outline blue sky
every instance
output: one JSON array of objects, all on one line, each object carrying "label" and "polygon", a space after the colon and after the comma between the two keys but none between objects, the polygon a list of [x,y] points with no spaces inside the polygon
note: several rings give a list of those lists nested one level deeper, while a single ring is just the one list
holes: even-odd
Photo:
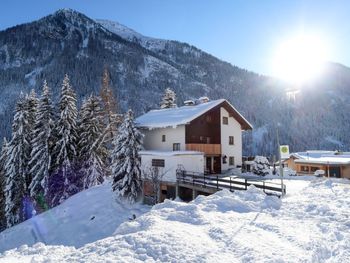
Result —
[{"label": "blue sky", "polygon": [[271,70],[271,60],[275,50],[280,42],[302,30],[320,35],[329,43],[329,60],[350,66],[350,1],[328,1],[268,0],[241,0],[172,0],[130,0],[124,1],[110,0],[2,0],[0,4],[0,30],[14,25],[32,21],[55,11],[60,8],[73,8],[92,18],[102,18],[117,21],[145,35],[159,38],[179,40],[193,45],[237,66],[263,74],[274,74]]}]

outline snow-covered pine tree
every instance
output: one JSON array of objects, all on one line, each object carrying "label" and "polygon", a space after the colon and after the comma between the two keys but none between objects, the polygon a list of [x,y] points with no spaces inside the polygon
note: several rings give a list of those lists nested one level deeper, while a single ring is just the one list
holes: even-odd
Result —
[{"label": "snow-covered pine tree", "polygon": [[37,95],[34,89],[32,89],[29,95],[26,96],[28,111],[28,124],[34,126],[35,121],[36,119],[36,115],[39,102]]},{"label": "snow-covered pine tree", "polygon": [[37,110],[38,104],[38,100],[37,95],[34,90],[33,88],[30,93],[30,94],[25,96],[25,103],[26,110],[28,113],[27,118],[28,120],[27,125],[27,129],[29,137],[30,144],[28,164],[28,174],[26,180],[26,187],[28,188],[31,183],[33,176],[30,172],[29,162],[31,157],[30,154],[32,150],[32,140],[34,137],[34,129]]},{"label": "snow-covered pine tree", "polygon": [[30,172],[33,178],[29,188],[30,195],[35,201],[38,208],[45,211],[47,207],[45,200],[48,193],[48,181],[51,168],[51,160],[52,150],[55,140],[53,135],[54,125],[54,111],[51,99],[51,94],[46,82],[44,81],[42,94],[40,98],[35,121],[34,130],[31,142],[32,146],[31,154],[31,158],[29,163],[30,167]]},{"label": "snow-covered pine tree", "polygon": [[169,88],[166,88],[163,96],[161,101],[160,108],[162,109],[169,108],[173,108],[177,107],[176,102],[176,95],[174,91]]},{"label": "snow-covered pine tree", "polygon": [[4,139],[0,155],[0,232],[5,229],[7,224],[6,223],[5,209],[6,205],[5,198],[5,188],[6,184],[5,171],[5,166],[7,158],[7,151],[8,143],[5,137]]},{"label": "snow-covered pine tree", "polygon": [[83,178],[83,186],[85,189],[102,183],[106,174],[107,174],[106,161],[108,153],[103,138],[104,126],[100,98],[96,96],[91,96],[86,100],[84,101],[81,110],[81,118],[79,130],[80,130],[79,135],[80,137],[78,145],[79,149],[79,161],[81,168],[80,173]]},{"label": "snow-covered pine tree", "polygon": [[15,115],[12,126],[12,140],[8,143],[7,154],[8,157],[5,164],[6,184],[5,196],[6,204],[5,212],[7,223],[7,227],[10,227],[28,218],[28,214],[31,214],[26,209],[23,204],[24,197],[28,194],[26,181],[28,174],[28,162],[30,154],[30,131],[28,131],[28,120],[27,103],[22,94],[16,105]]},{"label": "snow-covered pine tree", "polygon": [[119,128],[118,133],[113,142],[114,149],[112,151],[112,162],[113,190],[116,191],[118,196],[126,199],[130,202],[134,202],[137,198],[141,190],[141,174],[139,152],[141,147],[143,136],[137,128],[136,129],[134,122],[133,113],[130,109],[126,115],[122,124]]},{"label": "snow-covered pine tree", "polygon": [[71,195],[78,191],[76,185],[75,179],[76,175],[75,170],[75,163],[77,144],[77,127],[76,123],[77,119],[77,104],[76,95],[70,84],[68,75],[65,75],[62,86],[59,104],[60,114],[55,133],[57,137],[57,141],[53,149],[52,162],[54,173],[49,179],[49,193],[48,193],[51,206],[55,206],[61,203]]},{"label": "snow-covered pine tree", "polygon": [[255,156],[253,165],[252,166],[252,172],[257,175],[261,176],[265,176],[270,174],[271,173],[270,166],[268,159],[264,156]]}]

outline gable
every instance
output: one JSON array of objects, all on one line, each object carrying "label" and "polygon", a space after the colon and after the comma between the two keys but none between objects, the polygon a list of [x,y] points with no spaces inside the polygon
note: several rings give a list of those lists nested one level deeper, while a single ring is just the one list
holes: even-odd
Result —
[{"label": "gable", "polygon": [[233,117],[241,124],[242,130],[251,130],[252,126],[230,103],[223,99],[208,102],[193,106],[185,106],[177,108],[165,109],[157,110],[153,110],[137,118],[135,122],[138,127],[151,129],[156,128],[175,127],[179,125],[183,125],[187,124],[211,110],[215,108],[224,107],[231,114],[229,115]]}]

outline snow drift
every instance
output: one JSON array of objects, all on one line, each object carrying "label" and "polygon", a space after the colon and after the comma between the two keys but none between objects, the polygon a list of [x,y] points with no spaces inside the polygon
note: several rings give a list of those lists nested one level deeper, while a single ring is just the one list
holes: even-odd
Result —
[{"label": "snow drift", "polygon": [[231,193],[227,191],[221,191],[208,197],[200,196],[191,203],[168,201],[158,205],[132,222],[126,222],[120,225],[112,236],[84,246],[78,249],[64,246],[47,246],[39,243],[32,247],[25,246],[3,253],[0,257],[0,262],[25,262],[31,260],[35,262],[42,262],[46,260],[53,262],[164,262],[282,262],[348,262],[350,258],[350,218],[349,214],[350,202],[348,198],[350,191],[349,181],[343,180],[332,180],[316,179],[312,181],[302,181],[292,180],[287,182],[287,187],[295,189],[282,200],[272,196],[268,196],[252,186],[248,191]]},{"label": "snow drift", "polygon": [[116,228],[134,214],[137,216],[149,210],[151,207],[138,204],[132,206],[118,202],[109,182],[105,184],[88,189],[77,194],[66,200],[63,204],[7,230],[0,233],[0,253],[6,250],[17,247],[24,244],[31,245],[40,242],[51,245],[62,245],[80,247],[86,244],[112,235]]}]

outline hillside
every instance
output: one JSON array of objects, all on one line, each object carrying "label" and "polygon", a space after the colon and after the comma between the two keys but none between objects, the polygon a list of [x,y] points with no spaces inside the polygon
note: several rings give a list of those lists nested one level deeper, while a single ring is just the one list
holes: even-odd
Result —
[{"label": "hillside", "polygon": [[16,226],[6,230],[0,233],[0,253],[6,250],[18,247],[25,244],[32,245],[38,242],[42,242],[48,245],[62,245],[80,247],[86,244],[112,235],[119,225],[124,222],[129,220],[134,213],[137,217],[150,210],[149,206],[137,204],[133,205],[125,204],[117,200],[110,184],[106,181],[104,184],[81,192],[73,196],[60,205],[48,211],[30,219]]},{"label": "hillside", "polygon": [[0,254],[0,262],[142,262],[285,262],[309,262],[349,262],[350,258],[350,221],[348,215],[350,203],[347,197],[350,191],[349,180],[316,178],[309,180],[299,177],[294,180],[287,180],[287,196],[281,200],[276,197],[266,195],[261,191],[253,187],[245,191],[230,192],[222,191],[208,197],[200,196],[190,203],[185,203],[168,200],[161,204],[157,205],[134,221],[121,224],[111,236],[79,248],[64,246],[49,246],[39,243],[31,247],[25,246]]},{"label": "hillside", "polygon": [[212,99],[225,98],[232,102],[235,106],[254,126],[254,131],[245,135],[244,154],[263,154],[268,155],[276,151],[276,127],[278,126],[282,144],[291,144],[291,151],[298,151],[308,149],[346,149],[350,148],[349,120],[350,76],[349,68],[336,64],[329,64],[323,78],[306,85],[295,102],[287,100],[286,89],[293,88],[275,79],[253,73],[220,60],[209,54],[188,44],[175,41],[156,39],[144,36],[118,23],[104,20],[94,20],[73,10],[64,9],[34,22],[13,27],[0,32],[0,89],[2,96],[0,103],[0,136],[9,136],[15,101],[21,91],[27,92],[33,88],[39,91],[46,78],[56,97],[65,73],[69,74],[73,85],[80,99],[91,93],[99,93],[103,68],[107,66],[110,72],[112,84],[122,112],[131,107],[138,115],[158,106],[160,97],[166,87],[172,87],[177,94],[179,106],[186,99],[207,96]]}]

